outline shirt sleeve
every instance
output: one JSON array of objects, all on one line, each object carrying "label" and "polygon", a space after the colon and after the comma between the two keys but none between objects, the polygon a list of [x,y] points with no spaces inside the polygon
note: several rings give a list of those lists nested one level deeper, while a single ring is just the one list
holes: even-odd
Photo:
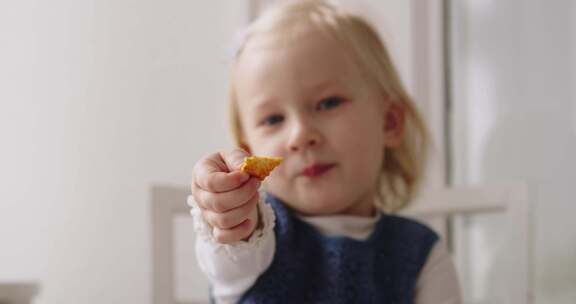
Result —
[{"label": "shirt sleeve", "polygon": [[432,249],[430,254],[421,272],[416,285],[416,304],[458,304],[462,303],[462,298],[457,273],[451,255],[443,241],[438,241]]},{"label": "shirt sleeve", "polygon": [[188,197],[188,204],[192,206],[191,213],[194,219],[194,229],[196,233],[196,255],[200,268],[206,275],[211,285],[212,296],[215,303],[237,303],[245,292],[254,284],[256,280],[271,264],[275,251],[275,235],[273,230],[275,223],[274,211],[269,204],[265,203],[261,196],[258,206],[262,225],[252,235],[248,241],[242,241],[231,244],[219,244],[213,237],[210,225],[204,220],[199,209],[195,207],[192,198]]}]

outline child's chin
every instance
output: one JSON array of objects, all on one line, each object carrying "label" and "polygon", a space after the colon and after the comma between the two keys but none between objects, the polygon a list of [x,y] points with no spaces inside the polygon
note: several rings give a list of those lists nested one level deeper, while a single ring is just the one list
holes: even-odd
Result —
[{"label": "child's chin", "polygon": [[347,205],[342,195],[333,190],[324,189],[324,187],[302,188],[297,187],[292,189],[294,191],[273,191],[276,190],[286,190],[284,189],[275,189],[271,186],[268,190],[271,194],[283,200],[285,204],[286,204],[300,213],[310,215],[321,215],[336,214],[341,212],[345,209]]},{"label": "child's chin", "polygon": [[318,196],[319,195],[301,199],[304,205],[302,207],[306,209],[306,213],[313,215],[324,215],[335,214],[340,213],[342,209],[345,209],[344,203],[339,201],[339,199],[330,195],[326,195]]}]

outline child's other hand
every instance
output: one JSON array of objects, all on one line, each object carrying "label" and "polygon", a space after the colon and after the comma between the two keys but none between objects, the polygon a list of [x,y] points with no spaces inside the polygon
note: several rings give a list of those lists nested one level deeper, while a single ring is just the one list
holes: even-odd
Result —
[{"label": "child's other hand", "polygon": [[248,239],[256,228],[258,224],[258,210],[257,206],[259,198],[258,189],[261,181],[239,170],[245,157],[250,156],[245,151],[238,149],[227,152],[215,153],[203,158],[197,162],[193,169],[192,194],[205,219],[213,229],[212,233],[217,242],[224,243],[232,243]]}]

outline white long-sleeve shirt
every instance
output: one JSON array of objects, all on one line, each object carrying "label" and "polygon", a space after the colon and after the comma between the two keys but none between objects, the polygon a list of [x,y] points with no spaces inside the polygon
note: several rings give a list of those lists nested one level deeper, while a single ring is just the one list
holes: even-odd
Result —
[{"label": "white long-sleeve shirt", "polygon": [[[198,208],[192,208],[191,213],[194,219],[195,230],[197,234],[196,253],[199,265],[208,278],[212,286],[213,297],[216,304],[227,303],[236,303],[249,288],[254,284],[256,280],[271,264],[275,251],[275,235],[273,230],[275,221],[275,216],[271,206],[260,200],[259,205],[262,227],[254,232],[248,241],[239,242],[232,244],[221,244],[216,242],[212,236],[211,227],[204,221]],[[439,241],[434,245],[422,270],[417,281],[415,295],[415,304],[458,304],[462,302],[457,276],[451,256],[443,242]],[[315,227],[322,233],[326,235],[340,235],[363,241],[369,237],[382,214],[378,213],[373,217],[367,217],[344,215],[299,217],[304,221]],[[189,197],[189,205],[194,206],[193,201]]]}]

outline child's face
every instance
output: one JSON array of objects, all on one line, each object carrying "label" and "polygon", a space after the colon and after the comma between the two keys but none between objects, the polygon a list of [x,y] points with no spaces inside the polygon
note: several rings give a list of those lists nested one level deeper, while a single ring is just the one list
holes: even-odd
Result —
[{"label": "child's face", "polygon": [[339,44],[317,33],[310,32],[300,36],[292,44],[281,46],[272,36],[260,36],[250,41],[238,61],[235,75],[236,93],[245,142],[253,155],[285,157],[284,163],[274,171],[267,181],[267,190],[300,213],[312,215],[327,214],[346,214],[367,215],[373,212],[373,201],[383,160],[385,144],[390,136],[385,129],[385,119],[392,108],[379,92],[368,86]]}]

